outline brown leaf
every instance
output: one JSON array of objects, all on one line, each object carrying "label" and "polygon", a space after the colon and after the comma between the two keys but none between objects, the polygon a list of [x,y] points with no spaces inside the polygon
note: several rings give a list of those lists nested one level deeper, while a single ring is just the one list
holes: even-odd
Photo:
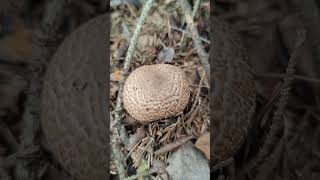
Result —
[{"label": "brown leaf", "polygon": [[122,74],[121,76],[121,71],[117,68],[116,67],[113,73],[111,73],[110,78],[111,81],[120,81]]},{"label": "brown leaf", "polygon": [[210,132],[207,132],[205,133],[199,137],[195,144],[196,147],[204,153],[209,160],[210,160]]}]

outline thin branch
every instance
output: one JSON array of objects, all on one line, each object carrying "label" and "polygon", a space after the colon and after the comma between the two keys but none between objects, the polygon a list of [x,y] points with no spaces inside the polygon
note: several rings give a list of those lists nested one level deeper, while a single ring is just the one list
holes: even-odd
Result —
[{"label": "thin branch", "polygon": [[184,0],[179,0],[182,9],[183,9],[187,25],[191,32],[193,41],[199,55],[200,60],[206,71],[206,74],[209,81],[210,77],[209,79],[210,74],[210,68],[208,60],[209,58],[208,54],[207,54],[203,48],[200,38],[200,37],[194,23],[192,15],[191,8],[188,2]]},{"label": "thin branch", "polygon": [[286,69],[286,77],[284,78],[284,82],[281,90],[279,102],[276,110],[273,117],[271,126],[268,134],[266,138],[265,142],[255,158],[245,167],[245,172],[248,172],[253,168],[260,164],[265,158],[269,153],[271,151],[272,147],[277,141],[277,136],[281,131],[283,127],[284,123],[283,120],[283,116],[287,102],[289,97],[289,93],[291,89],[291,85],[293,80],[293,75],[295,72],[295,67],[297,63],[298,59],[297,57],[298,53],[297,49],[301,47],[305,41],[305,34],[301,34],[300,39],[299,37],[295,45],[295,49],[289,60],[288,65]]},{"label": "thin branch", "polygon": [[182,137],[178,139],[171,143],[165,145],[161,147],[161,148],[154,152],[155,155],[158,155],[163,154],[172,150],[184,144],[188,141],[194,138],[193,136],[189,136],[185,137]]},{"label": "thin branch", "polygon": [[202,0],[196,0],[194,5],[192,13],[192,17],[194,18],[199,8],[200,4],[200,1]]},{"label": "thin branch", "polygon": [[229,165],[234,162],[234,158],[232,157],[229,158],[225,160],[220,162],[212,167],[211,171],[213,172],[218,170]]},{"label": "thin branch", "polygon": [[[188,31],[178,27],[171,25],[170,26],[171,29],[179,31],[187,35],[192,36],[192,34]],[[210,41],[208,39],[201,37],[200,36],[200,40],[210,45]]]},{"label": "thin branch", "polygon": [[122,97],[123,85],[129,70],[130,65],[134,50],[135,47],[137,43],[137,41],[143,25],[150,9],[151,9],[153,2],[153,0],[147,0],[142,10],[142,12],[138,20],[137,25],[133,34],[126,56],[123,68],[121,73],[122,73],[121,79],[119,83],[119,88],[116,106],[115,112],[115,116],[114,121],[111,122],[112,127],[117,129],[113,131],[112,140],[112,150],[120,179],[124,179],[125,175],[126,177],[124,162],[123,162],[125,158],[121,150],[120,143],[120,135],[121,123],[122,101]]},{"label": "thin branch", "polygon": [[0,124],[0,133],[1,137],[5,140],[11,150],[11,151],[16,152],[18,149],[19,144],[18,143],[16,139],[9,128],[5,122],[1,121]]},{"label": "thin branch", "polygon": [[51,35],[52,37],[57,31],[61,25],[64,19],[63,18],[63,13],[66,2],[65,0],[53,0],[51,1],[47,1],[47,3],[45,7],[45,13],[41,23],[43,29],[48,39]]},{"label": "thin branch", "polygon": [[[273,78],[283,78],[287,75],[285,74],[270,72],[264,72],[260,73],[258,71],[255,75],[256,77]],[[300,75],[293,75],[293,79],[297,81],[299,80],[300,81],[304,81],[310,83],[320,84],[320,79],[308,77]]]},{"label": "thin branch", "polygon": [[203,71],[198,87],[196,91],[196,95],[195,96],[194,101],[190,110],[184,117],[182,120],[183,121],[184,121],[188,118],[189,118],[192,113],[198,108],[200,107],[197,107],[201,104],[200,103],[199,99],[202,85],[205,74],[205,71]]},{"label": "thin branch", "polygon": [[320,32],[320,26],[319,22],[320,20],[320,16],[319,7],[317,6],[317,2],[314,0],[305,0],[303,1],[294,1],[296,2],[296,6],[300,9],[303,16],[304,24],[307,31],[306,32],[306,38],[307,42],[311,45],[312,49],[312,54],[314,55],[316,67],[313,68],[319,68],[320,64],[320,41],[318,37]]}]

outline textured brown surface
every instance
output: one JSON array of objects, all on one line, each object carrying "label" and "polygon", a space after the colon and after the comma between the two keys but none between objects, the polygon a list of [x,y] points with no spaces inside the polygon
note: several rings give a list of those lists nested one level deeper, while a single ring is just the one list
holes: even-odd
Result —
[{"label": "textured brown surface", "polygon": [[45,77],[42,98],[42,109],[41,120],[42,130],[48,143],[50,149],[54,156],[71,175],[79,180],[105,180],[108,176],[108,171],[107,166],[109,163],[108,143],[109,135],[109,123],[106,119],[107,115],[107,104],[106,106],[107,92],[106,86],[107,82],[106,69],[107,65],[106,46],[108,29],[107,28],[108,16],[104,15],[94,19],[82,26],[65,39],[57,51],[50,63]]},{"label": "textured brown surface", "polygon": [[190,94],[190,88],[185,73],[178,67],[167,64],[157,64],[155,65],[145,65],[138,68],[129,75],[124,85],[123,98],[124,107],[132,117],[139,121],[148,122],[170,117],[176,115],[184,110],[188,102]]},{"label": "textured brown surface", "polygon": [[229,26],[216,19],[211,19],[211,35],[210,39],[212,43],[210,54],[210,59],[213,84],[211,87],[211,112],[210,110],[212,131],[211,134],[211,159],[213,164],[233,156],[243,143],[246,137],[255,109],[255,103],[256,93],[254,81],[250,68],[247,63],[246,52],[242,47],[239,39]]}]

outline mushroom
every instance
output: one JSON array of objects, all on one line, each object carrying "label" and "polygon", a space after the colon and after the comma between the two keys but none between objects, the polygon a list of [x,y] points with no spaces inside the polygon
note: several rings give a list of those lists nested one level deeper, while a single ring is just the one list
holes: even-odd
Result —
[{"label": "mushroom", "polygon": [[173,65],[165,64],[156,64],[154,65],[145,65],[138,68],[129,75],[124,85],[123,96],[123,102],[125,110],[134,118],[138,121],[143,122],[150,122],[175,116],[183,111],[188,103],[190,92],[190,88],[185,74],[183,70]]},{"label": "mushroom", "polygon": [[65,38],[51,59],[44,77],[41,98],[41,130],[44,136],[46,147],[53,155],[52,159],[58,161],[61,166],[69,173],[72,179],[83,180],[105,180],[109,175],[109,171],[107,168],[110,162],[109,151],[109,121],[106,115],[107,99],[106,68],[108,64],[105,44],[108,40],[105,35],[110,32],[107,24],[110,24],[109,14],[104,14],[90,20],[78,28]]}]

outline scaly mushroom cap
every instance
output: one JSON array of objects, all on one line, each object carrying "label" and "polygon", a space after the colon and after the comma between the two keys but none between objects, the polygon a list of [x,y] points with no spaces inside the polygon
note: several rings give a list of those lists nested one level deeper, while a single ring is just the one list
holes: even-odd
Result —
[{"label": "scaly mushroom cap", "polygon": [[41,105],[41,128],[49,149],[53,156],[74,179],[81,180],[105,180],[109,175],[108,164],[109,166],[109,122],[107,118],[107,89],[106,68],[108,63],[105,43],[108,40],[106,34],[110,32],[106,24],[109,24],[109,14],[104,14],[93,19],[84,24],[69,35],[62,43],[52,58],[48,66],[46,74],[44,78]]},{"label": "scaly mushroom cap", "polygon": [[124,85],[123,98],[124,107],[129,114],[138,121],[145,122],[149,122],[171,117],[176,115],[184,110],[188,102],[190,94],[190,88],[185,74],[183,70],[175,66],[167,64],[157,64],[155,65],[145,65],[138,68],[129,75]]}]

